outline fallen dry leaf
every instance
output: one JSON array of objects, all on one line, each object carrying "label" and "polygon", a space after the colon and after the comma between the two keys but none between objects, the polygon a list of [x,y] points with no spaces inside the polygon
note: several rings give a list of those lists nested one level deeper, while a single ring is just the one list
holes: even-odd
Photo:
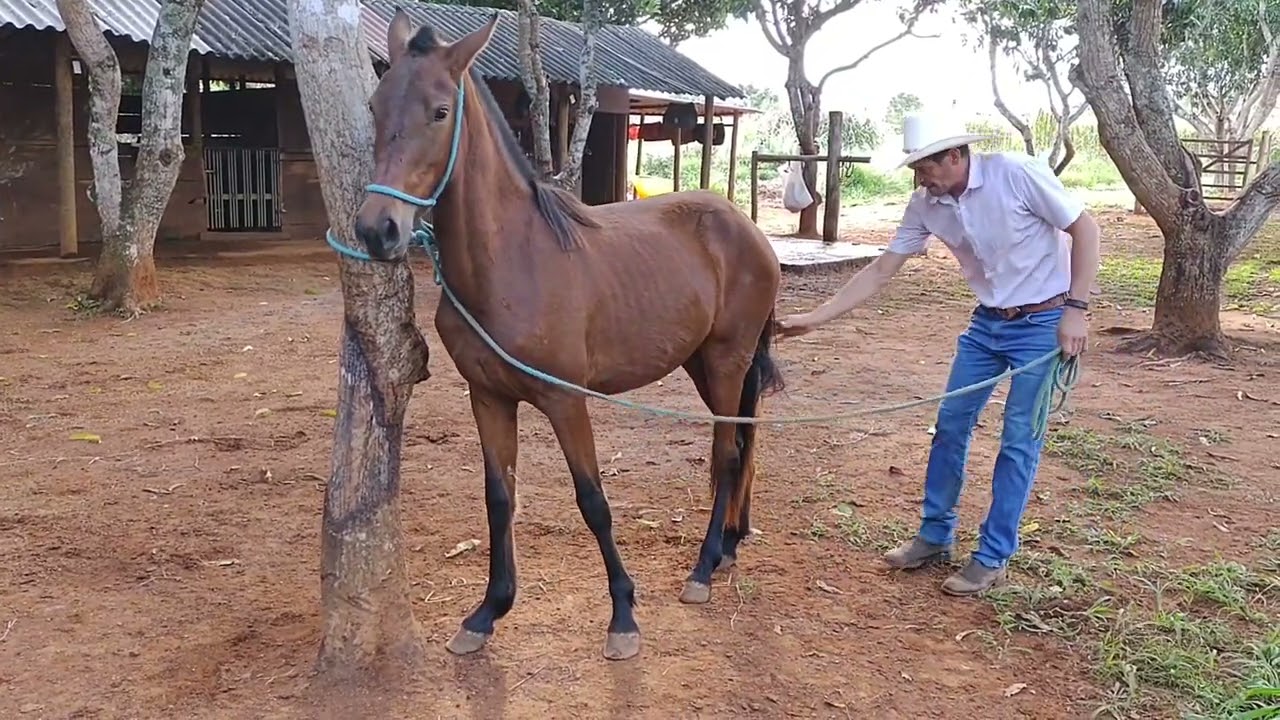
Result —
[{"label": "fallen dry leaf", "polygon": [[325,417],[336,418],[337,412],[333,409],[325,409],[320,411],[320,414]]},{"label": "fallen dry leaf", "polygon": [[978,632],[978,629],[970,629],[958,633],[955,637],[955,642],[961,642],[966,637],[971,634]]},{"label": "fallen dry leaf", "polygon": [[907,474],[902,469],[896,466],[891,465],[888,469],[889,475],[904,476]]},{"label": "fallen dry leaf", "polygon": [[160,382],[155,380],[147,381],[147,388],[153,391],[158,391],[163,389],[164,385]]},{"label": "fallen dry leaf", "polygon": [[233,375],[233,379],[242,379],[248,377],[248,373],[244,372],[239,372]]},{"label": "fallen dry leaf", "polygon": [[830,585],[819,578],[816,582],[816,586],[822,591],[833,594],[844,594],[841,590]]},{"label": "fallen dry leaf", "polygon": [[97,434],[86,432],[75,432],[70,435],[69,439],[76,441],[80,441],[94,443],[101,443],[101,437]]},{"label": "fallen dry leaf", "polygon": [[469,539],[458,543],[449,551],[445,555],[446,558],[451,558],[468,551],[473,550],[480,545],[480,541],[477,539]]},{"label": "fallen dry leaf", "polygon": [[237,565],[241,562],[237,559],[221,559],[223,560],[205,561],[202,564],[213,567],[227,567]]},{"label": "fallen dry leaf", "polygon": [[272,411],[268,408],[258,408],[254,413],[254,418],[260,418],[269,415]]},{"label": "fallen dry leaf", "polygon": [[1011,697],[1023,691],[1028,686],[1024,683],[1014,683],[1003,690],[1004,697]]},{"label": "fallen dry leaf", "polygon": [[844,703],[838,702],[834,700],[827,699],[823,701],[828,706],[839,709],[843,709],[848,706]]}]

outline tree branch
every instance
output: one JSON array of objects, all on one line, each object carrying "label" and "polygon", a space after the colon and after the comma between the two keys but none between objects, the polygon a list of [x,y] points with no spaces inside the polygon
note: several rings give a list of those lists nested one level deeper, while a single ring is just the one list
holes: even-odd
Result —
[{"label": "tree branch", "polygon": [[1175,182],[1184,187],[1193,187],[1192,177],[1187,174],[1180,140],[1177,135],[1173,120],[1173,109],[1166,80],[1161,71],[1159,41],[1162,13],[1161,0],[1134,0],[1129,23],[1129,40],[1123,56],[1125,73],[1131,90],[1132,106],[1138,123],[1151,148],[1159,158],[1164,169]]},{"label": "tree branch", "polygon": [[989,23],[987,37],[991,89],[993,94],[993,104],[1001,114],[1022,136],[1027,155],[1035,155],[1034,135],[1029,125],[1013,112],[1003,100],[999,88],[997,78],[997,61],[998,57],[996,41],[992,35]]},{"label": "tree branch", "polygon": [[1223,217],[1228,226],[1228,237],[1231,243],[1229,250],[1228,261],[1233,260],[1248,244],[1261,229],[1270,215],[1280,203],[1280,162],[1273,162],[1263,171],[1223,213]]},{"label": "tree branch", "polygon": [[1168,236],[1175,231],[1182,190],[1163,169],[1161,161],[1148,144],[1122,82],[1117,62],[1119,55],[1112,27],[1111,4],[1108,0],[1080,0],[1077,9],[1077,28],[1079,35],[1079,63],[1068,77],[1084,94],[1097,119],[1099,139],[1137,199]]},{"label": "tree branch", "polygon": [[816,85],[820,94],[828,80],[838,74],[852,70],[877,52],[888,46],[893,44],[908,36],[912,36],[924,39],[941,37],[937,34],[921,35],[914,33],[913,29],[923,10],[917,10],[910,18],[906,27],[903,31],[873,47],[852,62],[832,69],[823,75]]},{"label": "tree branch", "polygon": [[753,4],[753,11],[764,35],[769,42],[779,54],[788,55],[790,47],[789,42],[789,36],[785,31],[779,17],[776,3],[771,3],[770,10],[771,19],[766,16],[763,4],[764,0],[756,0]]},{"label": "tree branch", "polygon": [[815,13],[810,20],[809,27],[811,34],[816,32],[824,25],[833,18],[856,7],[863,0],[839,0],[826,10]]},{"label": "tree branch", "polygon": [[553,164],[550,140],[550,92],[541,57],[541,18],[535,0],[519,0],[517,13],[518,21],[518,43],[522,83],[531,100],[530,123],[534,146],[535,166],[543,179],[550,178],[553,172]]}]

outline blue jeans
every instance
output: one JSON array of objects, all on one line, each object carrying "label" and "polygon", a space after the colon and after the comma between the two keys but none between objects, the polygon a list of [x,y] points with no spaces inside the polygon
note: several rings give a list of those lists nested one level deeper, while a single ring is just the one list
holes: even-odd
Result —
[{"label": "blue jeans", "polygon": [[[1017,549],[1019,526],[1032,489],[1044,442],[1033,437],[1033,412],[1037,394],[1049,369],[1048,362],[1013,377],[1005,404],[1000,447],[994,468],[991,504],[980,530],[980,539],[972,559],[989,568],[1002,568]],[[991,379],[1012,367],[1022,367],[1058,347],[1057,326],[1063,310],[1058,308],[1028,314],[1013,320],[1006,320],[981,306],[974,311],[969,326],[959,337],[946,391]],[[957,519],[955,509],[963,486],[971,434],[995,387],[991,387],[947,399],[939,407],[926,473],[920,538],[937,546],[953,544]]]}]

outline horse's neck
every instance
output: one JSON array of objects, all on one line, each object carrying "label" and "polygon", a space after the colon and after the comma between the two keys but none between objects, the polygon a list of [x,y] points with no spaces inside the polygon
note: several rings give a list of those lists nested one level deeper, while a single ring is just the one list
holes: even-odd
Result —
[{"label": "horse's neck", "polygon": [[528,222],[520,218],[534,202],[527,182],[505,157],[501,137],[494,137],[480,100],[476,97],[474,107],[468,107],[454,176],[436,211],[436,222],[444,277],[453,289],[461,294],[487,296],[490,280],[498,264],[519,260],[512,256],[516,244],[523,241]]}]

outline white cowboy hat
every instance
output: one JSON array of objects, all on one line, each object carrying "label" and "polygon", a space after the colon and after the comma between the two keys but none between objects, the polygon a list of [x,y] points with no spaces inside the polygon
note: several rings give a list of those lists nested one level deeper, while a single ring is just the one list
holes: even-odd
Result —
[{"label": "white cowboy hat", "polygon": [[903,150],[906,154],[897,167],[907,166],[940,151],[958,147],[989,138],[989,135],[966,133],[963,128],[941,118],[924,114],[909,114],[903,118]]}]

